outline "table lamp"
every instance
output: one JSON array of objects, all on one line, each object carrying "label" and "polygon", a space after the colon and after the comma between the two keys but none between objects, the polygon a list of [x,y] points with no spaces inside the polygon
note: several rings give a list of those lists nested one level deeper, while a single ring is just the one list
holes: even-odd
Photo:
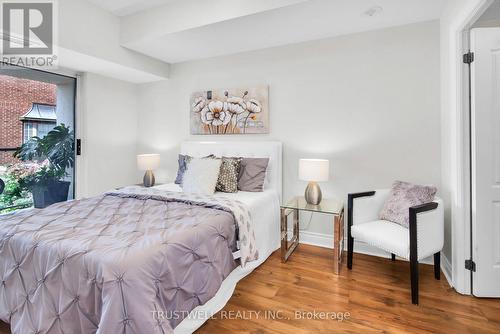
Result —
[{"label": "table lamp", "polygon": [[322,198],[322,193],[320,188],[317,182],[323,182],[329,180],[329,160],[323,159],[299,159],[299,179],[305,181],[309,182],[307,187],[305,190],[305,199],[308,204],[317,205],[321,202]]},{"label": "table lamp", "polygon": [[142,154],[137,156],[137,165],[140,170],[144,170],[145,174],[143,179],[143,183],[144,187],[150,187],[154,186],[155,182],[155,178],[153,172],[153,171],[159,167],[160,163],[160,154]]}]

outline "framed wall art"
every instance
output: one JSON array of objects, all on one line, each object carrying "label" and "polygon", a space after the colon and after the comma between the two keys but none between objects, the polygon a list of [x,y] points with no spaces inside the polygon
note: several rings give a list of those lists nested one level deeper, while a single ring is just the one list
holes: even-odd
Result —
[{"label": "framed wall art", "polygon": [[253,88],[231,89],[220,89],[194,92],[191,96],[190,120],[191,134],[198,135],[250,134],[262,134],[269,133],[269,119],[268,90],[268,86],[258,86]]}]

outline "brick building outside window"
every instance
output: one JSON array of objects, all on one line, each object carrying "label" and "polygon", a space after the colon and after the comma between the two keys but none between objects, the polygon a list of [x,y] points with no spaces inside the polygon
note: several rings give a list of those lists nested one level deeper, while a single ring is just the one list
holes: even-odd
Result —
[{"label": "brick building outside window", "polygon": [[56,107],[54,105],[50,105],[35,103],[33,103],[31,108],[26,114],[21,117],[21,120],[23,124],[23,143],[25,143],[35,136],[42,138],[47,135],[49,131],[55,127],[57,123],[56,110],[55,112]]},{"label": "brick building outside window", "polygon": [[56,124],[56,118],[55,109],[57,94],[57,85],[38,81],[18,78],[4,75],[0,75],[0,166],[4,166],[17,161],[12,155],[16,149],[33,136],[44,137]]}]

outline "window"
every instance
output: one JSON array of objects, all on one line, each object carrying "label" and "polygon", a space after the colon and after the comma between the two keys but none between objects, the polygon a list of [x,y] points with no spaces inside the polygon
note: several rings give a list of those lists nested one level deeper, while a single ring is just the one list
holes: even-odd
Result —
[{"label": "window", "polygon": [[36,136],[36,132],[37,130],[35,126],[34,127],[35,123],[31,122],[26,122],[24,123],[23,138],[23,143],[26,143],[31,138],[35,136]]},{"label": "window", "polygon": [[23,123],[23,143],[25,143],[35,136],[42,138],[46,136],[56,125],[57,121],[56,111],[56,107],[55,105],[39,103],[34,102],[29,110],[20,118]]},{"label": "window", "polygon": [[[10,172],[8,166],[22,162],[12,155],[23,143],[27,142],[34,136],[43,138],[59,124],[64,123],[74,134],[74,107],[76,82],[75,78],[37,70],[9,65],[0,62],[0,177],[5,181],[7,187],[12,187],[17,190],[20,175]],[[42,186],[13,192],[5,192],[0,195],[0,214],[13,211],[32,206],[44,207],[54,202],[74,198],[74,168],[66,168],[63,176],[55,178],[49,170],[42,171],[42,177],[34,182]],[[57,188],[57,183],[52,182],[48,184],[46,180],[66,182],[70,183],[68,190]],[[38,161],[31,161],[27,168],[32,168]],[[73,135],[63,140],[74,140]],[[51,192],[50,196],[46,195],[47,191]],[[20,164],[18,168],[24,168]],[[32,193],[34,189],[36,196]]]},{"label": "window", "polygon": [[32,137],[37,136],[41,138],[45,137],[56,125],[56,123],[44,123],[28,121],[24,121],[23,138],[23,142],[25,143],[31,139]]}]

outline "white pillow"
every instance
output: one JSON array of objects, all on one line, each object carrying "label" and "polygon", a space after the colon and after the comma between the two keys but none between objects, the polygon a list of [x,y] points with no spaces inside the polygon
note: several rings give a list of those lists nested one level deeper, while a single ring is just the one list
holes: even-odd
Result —
[{"label": "white pillow", "polygon": [[182,187],[184,192],[207,194],[205,195],[214,194],[219,174],[221,163],[221,159],[193,158],[189,163],[183,177],[183,182]]}]

